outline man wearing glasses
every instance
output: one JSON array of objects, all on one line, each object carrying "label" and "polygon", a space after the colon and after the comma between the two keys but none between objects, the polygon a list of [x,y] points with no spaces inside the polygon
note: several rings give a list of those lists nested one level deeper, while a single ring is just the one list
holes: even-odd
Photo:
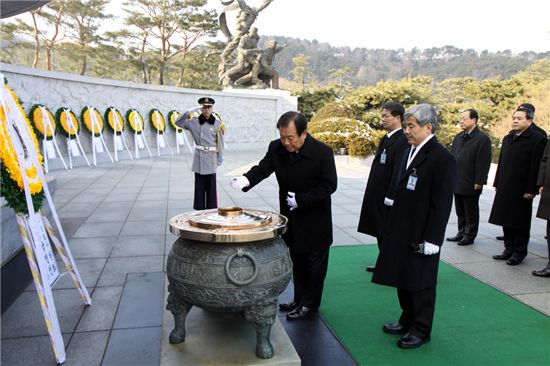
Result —
[{"label": "man wearing glasses", "polygon": [[194,139],[195,146],[192,170],[195,174],[195,188],[193,209],[198,210],[217,208],[216,169],[221,165],[223,160],[224,144],[223,140],[224,132],[224,125],[219,116],[211,111],[215,102],[213,98],[203,97],[197,101],[202,107],[196,111],[187,111],[176,121],[176,125],[189,131]]},{"label": "man wearing glasses", "polygon": [[[383,241],[383,233],[387,212],[393,203],[396,182],[401,158],[405,149],[409,147],[408,143],[402,128],[403,116],[405,111],[403,105],[394,101],[389,101],[383,104],[381,114],[382,125],[387,132],[380,141],[373,160],[364,196],[358,227],[358,232],[364,233],[376,237],[379,249]],[[369,266],[365,269],[369,272],[374,272],[375,266]]]}]

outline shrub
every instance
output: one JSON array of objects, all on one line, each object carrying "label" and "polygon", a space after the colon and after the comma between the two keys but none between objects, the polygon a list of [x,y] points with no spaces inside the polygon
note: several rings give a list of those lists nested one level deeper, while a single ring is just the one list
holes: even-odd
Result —
[{"label": "shrub", "polygon": [[320,108],[311,119],[311,123],[312,122],[320,121],[329,118],[342,117],[349,118],[353,118],[354,114],[351,106],[345,104],[338,100],[329,103]]},{"label": "shrub", "polygon": [[308,130],[315,138],[331,146],[335,153],[339,153],[341,148],[346,148],[349,154],[353,156],[366,156],[374,152],[381,138],[385,132],[373,129],[366,123],[355,119],[338,117],[336,118],[329,118],[311,123]]},{"label": "shrub", "polygon": [[352,156],[357,156],[364,157],[374,153],[378,145],[380,140],[385,133],[385,131],[371,130],[367,133],[361,134],[351,134],[348,138],[347,144],[348,154]]},{"label": "shrub", "polygon": [[347,139],[346,136],[337,133],[331,132],[321,132],[312,134],[314,138],[330,146],[335,154],[339,153],[340,148],[346,148],[346,143]]},{"label": "shrub", "polygon": [[450,149],[453,140],[457,133],[460,132],[460,128],[455,125],[451,124],[444,124],[439,126],[439,128],[435,133],[437,137],[439,143],[440,143]]}]

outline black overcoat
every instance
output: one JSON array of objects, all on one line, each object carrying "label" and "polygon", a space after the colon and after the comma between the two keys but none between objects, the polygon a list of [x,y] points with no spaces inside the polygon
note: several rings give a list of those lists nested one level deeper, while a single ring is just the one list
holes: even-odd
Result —
[{"label": "black overcoat", "polygon": [[489,220],[491,224],[517,229],[529,229],[531,224],[532,208],[532,200],[523,198],[524,193],[530,193],[534,195],[538,194],[537,177],[540,163],[547,139],[530,127],[518,136],[512,131],[504,137],[494,182],[496,192]]},{"label": "black overcoat", "polygon": [[543,154],[540,164],[537,182],[537,185],[544,187],[543,193],[541,195],[537,212],[536,216],[543,219],[550,220],[550,167],[548,166],[549,162],[550,154],[550,144],[547,143],[545,148]]},{"label": "black overcoat", "polygon": [[461,132],[455,136],[452,144],[451,151],[456,160],[457,166],[457,181],[454,193],[459,195],[470,196],[481,195],[482,189],[474,190],[474,184],[485,185],[487,182],[487,178],[491,162],[491,142],[488,136],[476,127],[469,133]]},{"label": "black overcoat", "polygon": [[[436,286],[439,260],[439,254],[433,255],[423,255],[415,252],[414,246],[426,241],[441,247],[452,206],[453,192],[456,179],[456,166],[455,159],[446,148],[439,144],[434,136],[420,149],[409,168],[405,170],[409,149],[404,152],[395,194],[394,204],[390,209],[387,220],[385,238],[379,254],[372,280],[375,283],[391,286],[410,291],[418,291]],[[408,179],[414,172],[418,177],[415,189],[411,190],[407,188]]]},{"label": "black overcoat", "polygon": [[[409,145],[402,129],[397,131],[388,139],[386,135],[381,139],[372,163],[364,195],[358,227],[358,231],[379,238],[383,236],[384,225],[389,206],[384,205],[384,198],[393,199],[395,194],[395,185],[403,152]],[[381,158],[384,153],[385,159],[382,163]]]},{"label": "black overcoat", "polygon": [[[337,175],[333,153],[331,148],[308,134],[303,145],[298,153],[288,153],[279,140],[272,141],[265,156],[259,163],[244,174],[250,182],[249,186],[242,190],[246,192],[274,172],[279,186],[279,193],[280,213],[289,219],[288,231],[282,237],[288,245],[293,247],[297,254],[324,250],[332,244],[333,238],[331,206],[331,194],[337,190]],[[286,201],[288,192],[295,192],[298,207],[291,212]]]}]

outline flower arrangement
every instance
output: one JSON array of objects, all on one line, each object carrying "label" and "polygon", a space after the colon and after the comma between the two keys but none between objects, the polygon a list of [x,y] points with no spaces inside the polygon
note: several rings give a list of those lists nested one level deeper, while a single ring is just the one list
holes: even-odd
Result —
[{"label": "flower arrangement", "polygon": [[[144,127],[143,118],[139,112],[135,109],[129,109],[126,113],[126,118],[128,123],[130,127],[135,133],[140,134],[143,132]],[[136,117],[139,122],[139,124],[135,123],[135,122]]]},{"label": "flower arrangement", "polygon": [[[124,129],[124,121],[122,116],[120,112],[116,108],[111,106],[107,108],[104,114],[104,118],[107,123],[107,125],[111,131],[112,131],[117,135],[123,134],[122,133]],[[115,126],[115,115],[119,123]]]},{"label": "flower arrangement", "polygon": [[[23,176],[19,168],[19,158],[12,143],[11,137],[8,132],[8,125],[6,113],[3,106],[0,105],[0,158],[1,162],[0,179],[0,193],[6,200],[7,204],[19,213],[27,213],[27,208],[24,190]],[[24,173],[28,179],[31,196],[35,210],[39,210],[42,204],[44,197],[42,182],[38,175],[38,169],[42,169],[43,158],[40,152],[37,138],[33,131],[31,124],[19,102],[16,94],[6,85],[2,86],[11,93],[18,109],[15,113],[19,113],[24,120],[26,124],[36,151],[38,162],[40,166],[37,167],[27,159],[24,164]]]},{"label": "flower arrangement", "polygon": [[[36,104],[31,107],[29,114],[29,118],[32,123],[33,128],[36,134],[44,139],[48,140],[52,140],[54,137],[56,129],[56,125],[55,120],[51,111],[45,106],[41,104]],[[49,120],[51,128],[46,128],[47,124],[47,117]]]},{"label": "flower arrangement", "polygon": [[[61,107],[57,109],[55,116],[55,120],[58,128],[63,135],[70,139],[75,139],[76,135],[80,133],[80,126],[77,118],[73,111],[66,107]],[[70,119],[72,123],[72,127],[68,122],[68,119]]]},{"label": "flower arrangement", "polygon": [[161,112],[157,109],[151,109],[149,113],[149,119],[152,126],[159,134],[163,134],[165,130],[166,126],[166,124],[163,116]]},{"label": "flower arrangement", "polygon": [[170,122],[170,125],[178,132],[182,131],[183,129],[175,124],[176,121],[181,115],[178,111],[174,110],[172,110],[168,112],[168,117],[167,117]]},{"label": "flower arrangement", "polygon": [[[103,119],[100,114],[98,110],[94,107],[85,106],[81,112],[81,120],[83,121],[84,125],[89,132],[94,134],[97,137],[99,137],[104,128],[104,124]],[[93,130],[95,132],[92,132],[92,112],[94,116],[95,114],[96,125]]]}]

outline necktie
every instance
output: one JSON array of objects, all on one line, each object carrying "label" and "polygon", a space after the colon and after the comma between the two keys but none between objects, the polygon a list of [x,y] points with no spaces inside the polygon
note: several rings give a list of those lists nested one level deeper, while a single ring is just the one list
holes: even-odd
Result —
[{"label": "necktie", "polygon": [[416,148],[417,147],[412,147],[408,158],[406,169],[408,169],[413,159]]}]

